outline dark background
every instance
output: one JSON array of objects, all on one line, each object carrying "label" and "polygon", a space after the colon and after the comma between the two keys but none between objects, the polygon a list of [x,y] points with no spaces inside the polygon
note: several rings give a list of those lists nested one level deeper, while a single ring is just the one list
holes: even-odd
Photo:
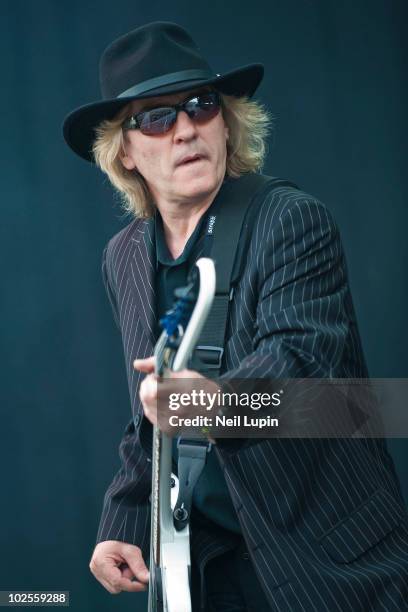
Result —
[{"label": "dark background", "polygon": [[[105,178],[89,164],[75,157],[63,142],[60,128],[64,115],[78,105],[98,99],[97,63],[103,48],[116,37],[151,20],[173,20],[189,29],[218,73],[255,61],[264,62],[267,75],[257,95],[277,117],[265,171],[290,179],[328,204],[340,226],[349,266],[351,285],[370,372],[375,377],[407,377],[406,349],[407,255],[406,161],[407,123],[407,4],[405,0],[253,0],[247,3],[181,0],[140,2],[127,0],[66,2],[23,0],[3,4],[0,38],[1,76],[1,128],[2,210],[1,214],[2,362],[0,589],[70,589],[72,611],[144,610],[144,597],[127,594],[112,598],[88,572],[104,492],[118,466],[117,447],[130,410],[121,341],[113,322],[100,277],[100,260],[103,246],[126,222]],[[404,439],[390,442],[404,490],[408,496],[408,445]]]}]

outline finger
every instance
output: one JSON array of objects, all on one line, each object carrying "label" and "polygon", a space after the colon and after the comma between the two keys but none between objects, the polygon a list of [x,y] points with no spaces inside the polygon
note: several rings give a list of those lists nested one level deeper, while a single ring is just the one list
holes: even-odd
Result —
[{"label": "finger", "polygon": [[103,579],[100,579],[100,583],[112,594],[118,594],[123,591],[132,592],[142,592],[147,590],[147,585],[138,581],[127,578],[119,578],[114,581],[114,583],[111,583]]},{"label": "finger", "polygon": [[102,578],[99,578],[98,580],[107,591],[112,594],[117,594],[121,592],[119,589],[113,588],[111,584]]},{"label": "finger", "polygon": [[121,591],[134,592],[142,592],[147,590],[147,584],[145,584],[139,581],[133,581],[127,578],[122,578],[119,583],[118,587],[119,587]]},{"label": "finger", "polygon": [[134,577],[134,571],[129,568],[126,568],[130,576],[123,576],[123,571],[117,567],[108,569],[104,568],[102,575],[100,575],[99,580],[104,587],[112,594],[117,594],[123,591],[133,592],[146,591],[146,586],[145,581],[136,580],[132,580]]},{"label": "finger", "polygon": [[146,584],[136,580],[133,572],[127,565],[122,571],[122,577],[131,581],[135,584],[140,584],[140,590],[145,590],[146,588]]},{"label": "finger", "polygon": [[134,575],[132,570],[127,566],[126,566],[121,569],[122,573],[122,577],[130,579],[134,578]]},{"label": "finger", "polygon": [[138,581],[145,583],[148,583],[149,579],[149,572],[143,559],[140,549],[131,546],[123,551],[123,555],[129,567]]},{"label": "finger", "polygon": [[150,373],[154,372],[155,366],[155,358],[156,357],[152,356],[151,357],[144,359],[135,359],[133,363],[134,368],[139,371],[145,373]]},{"label": "finger", "polygon": [[142,559],[136,567],[142,568],[139,572],[144,579],[143,570],[147,571],[140,550],[136,547],[132,545],[125,546],[118,557],[109,558],[101,562],[91,564],[91,571],[101,584],[112,594],[117,594],[123,591],[129,591],[136,592],[146,590],[146,586],[145,581],[135,580],[135,571],[129,565],[128,561],[129,555],[136,558],[137,560]]},{"label": "finger", "polygon": [[155,376],[150,374],[143,380],[140,386],[139,392],[139,396],[142,403],[151,409],[157,408],[157,380]]},{"label": "finger", "polygon": [[116,567],[107,567],[107,564],[101,564],[98,572],[94,574],[100,583],[112,594],[117,594],[121,592],[121,588],[119,582],[121,579],[121,571]]},{"label": "finger", "polygon": [[182,369],[184,370],[175,371],[169,370],[168,374],[169,378],[189,379],[198,378],[204,378],[204,376],[195,371],[187,369]]}]

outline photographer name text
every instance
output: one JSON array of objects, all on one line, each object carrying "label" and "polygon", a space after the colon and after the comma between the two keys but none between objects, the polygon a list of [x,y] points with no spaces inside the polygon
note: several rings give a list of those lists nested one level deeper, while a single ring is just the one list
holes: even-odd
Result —
[{"label": "photographer name text", "polygon": [[190,418],[184,417],[180,417],[176,415],[169,416],[169,422],[170,426],[179,428],[182,427],[226,427],[230,428],[245,427],[250,427],[262,429],[266,427],[279,427],[279,420],[270,416],[262,417],[250,417],[246,415],[236,415],[232,417],[228,417],[219,415],[213,417],[198,415]]}]

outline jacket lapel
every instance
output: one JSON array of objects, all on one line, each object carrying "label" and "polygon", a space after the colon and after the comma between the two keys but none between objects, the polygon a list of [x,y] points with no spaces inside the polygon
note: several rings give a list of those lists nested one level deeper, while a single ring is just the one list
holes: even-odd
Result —
[{"label": "jacket lapel", "polygon": [[139,313],[140,319],[147,336],[154,346],[156,339],[155,335],[156,319],[155,271],[154,219],[151,218],[142,222],[131,239],[134,243],[133,254],[131,258],[131,280],[136,309]]}]

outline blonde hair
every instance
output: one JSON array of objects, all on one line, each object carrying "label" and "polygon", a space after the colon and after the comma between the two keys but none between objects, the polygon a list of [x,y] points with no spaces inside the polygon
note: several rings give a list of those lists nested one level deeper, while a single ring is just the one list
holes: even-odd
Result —
[{"label": "blonde hair", "polygon": [[[266,152],[266,139],[273,119],[266,110],[259,102],[243,97],[238,98],[221,94],[223,118],[229,130],[229,137],[227,141],[227,150],[226,171],[228,176],[237,177],[245,173],[258,171],[262,168]],[[152,216],[154,212],[154,203],[144,178],[137,170],[128,170],[124,167],[120,158],[120,153],[124,151],[125,143],[122,128],[122,123],[129,114],[129,104],[111,120],[105,120],[96,129],[96,137],[92,150],[96,164],[108,177],[121,196],[122,205],[126,213],[139,218]]]}]

